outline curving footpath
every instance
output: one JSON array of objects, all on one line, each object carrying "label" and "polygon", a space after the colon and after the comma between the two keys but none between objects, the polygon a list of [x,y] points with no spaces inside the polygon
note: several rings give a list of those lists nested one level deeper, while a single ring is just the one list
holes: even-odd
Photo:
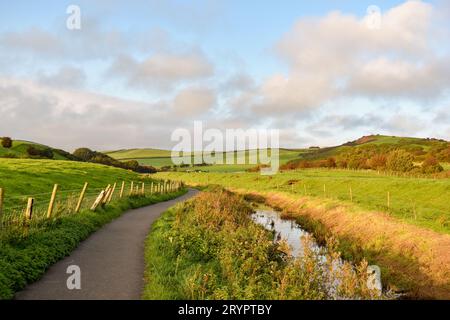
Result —
[{"label": "curving footpath", "polygon": [[[151,225],[162,213],[175,204],[186,200],[194,196],[198,191],[190,189],[187,194],[176,199],[129,211],[105,226],[80,244],[77,249],[73,251],[71,255],[53,265],[40,280],[28,286],[22,291],[16,294],[15,299],[24,300],[98,300],[102,299],[115,300],[136,300],[140,299],[144,283],[143,279],[145,263],[144,258],[144,243]],[[67,273],[68,266],[79,266],[81,273],[81,289],[68,290],[67,281],[71,274]]]}]

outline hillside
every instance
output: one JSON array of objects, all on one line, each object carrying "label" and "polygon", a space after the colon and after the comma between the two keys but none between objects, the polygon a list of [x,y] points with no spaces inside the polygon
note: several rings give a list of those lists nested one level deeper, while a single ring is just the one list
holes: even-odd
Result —
[{"label": "hillside", "polygon": [[6,211],[9,207],[24,206],[27,196],[32,195],[35,199],[37,204],[42,202],[47,203],[54,184],[59,184],[61,195],[67,195],[72,191],[78,194],[86,181],[89,183],[89,187],[88,192],[98,193],[99,188],[103,188],[108,184],[121,181],[137,181],[140,179],[138,174],[130,171],[98,164],[70,161],[27,159],[0,159],[0,188],[3,188],[5,192],[5,205]]},{"label": "hillside", "polygon": [[1,144],[2,139],[0,137],[0,157],[19,158],[28,158],[30,157],[27,151],[29,147],[33,147],[39,150],[51,150],[53,156],[52,159],[57,160],[70,160],[70,154],[63,150],[57,149],[41,144],[33,142],[21,140],[13,140],[11,148],[4,148]]},{"label": "hillside", "polygon": [[[136,160],[142,165],[148,165],[159,168],[169,166],[173,166],[173,162],[171,156],[171,151],[169,150],[151,149],[148,148],[144,149],[126,149],[114,151],[109,151],[103,152],[114,159],[123,161],[126,160]],[[215,170],[224,171],[222,170],[231,171],[239,171],[251,168],[255,164],[248,164],[249,150],[245,150],[245,155],[246,159],[245,164],[223,165],[219,165],[211,167],[203,167],[202,170],[207,171]],[[300,149],[280,149],[279,153],[280,157],[280,163],[284,163],[297,158],[300,152],[304,151]],[[217,157],[222,156],[224,159],[234,152],[217,152]],[[187,153],[186,157],[193,156],[188,154]],[[235,154],[235,159],[237,159],[237,155]]]},{"label": "hillside", "polygon": [[166,150],[147,148],[141,149],[125,149],[113,151],[108,151],[102,152],[118,160],[140,159],[153,158],[162,158],[171,156],[171,150]]},{"label": "hillside", "polygon": [[354,141],[348,142],[338,146],[322,148],[311,148],[299,154],[299,159],[310,160],[319,160],[338,156],[347,153],[363,152],[366,150],[375,150],[382,152],[386,150],[401,149],[414,154],[419,159],[430,153],[439,153],[444,150],[450,148],[450,142],[443,140],[428,138],[420,138],[402,137],[378,135],[371,135],[362,137]]}]

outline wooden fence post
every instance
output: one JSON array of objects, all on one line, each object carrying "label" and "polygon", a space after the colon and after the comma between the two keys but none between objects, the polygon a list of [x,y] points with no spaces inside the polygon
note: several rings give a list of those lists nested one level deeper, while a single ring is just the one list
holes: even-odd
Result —
[{"label": "wooden fence post", "polygon": [[55,200],[56,200],[56,196],[58,189],[58,184],[55,184],[53,189],[50,201],[48,208],[47,214],[47,218],[51,218],[54,206]]},{"label": "wooden fence post", "polygon": [[105,190],[102,190],[94,202],[91,208],[92,211],[95,211],[97,207],[98,207],[102,200],[105,194]]},{"label": "wooden fence post", "polygon": [[122,184],[120,193],[119,198],[122,198],[123,196],[123,194],[125,186],[125,181],[122,181]]},{"label": "wooden fence post", "polygon": [[109,202],[107,203],[111,202],[112,198],[116,188],[117,183],[115,182],[109,195],[108,198],[107,202]]},{"label": "wooden fence post", "polygon": [[152,195],[154,190],[154,184],[152,181],[150,188],[150,195]]},{"label": "wooden fence post", "polygon": [[145,196],[145,184],[143,181],[141,190],[142,196]]},{"label": "wooden fence post", "polygon": [[326,187],[325,183],[323,187],[324,195],[326,198]]},{"label": "wooden fence post", "polygon": [[1,187],[0,190],[0,226],[1,224],[3,213],[3,209],[4,195],[4,191]]},{"label": "wooden fence post", "polygon": [[134,183],[132,180],[130,188],[130,193],[129,194],[130,196],[133,195],[134,189]]},{"label": "wooden fence post", "polygon": [[353,202],[353,197],[352,188],[350,185],[349,189],[350,193],[350,201]]},{"label": "wooden fence post", "polygon": [[88,182],[85,182],[84,186],[79,197],[76,208],[75,209],[75,213],[78,213],[80,210],[82,203],[84,199],[85,194],[88,186]]},{"label": "wooden fence post", "polygon": [[32,198],[28,198],[26,211],[25,212],[25,218],[27,222],[31,220],[32,219],[33,209],[34,199]]},{"label": "wooden fence post", "polygon": [[387,195],[387,206],[389,210],[390,208],[390,193],[388,190]]},{"label": "wooden fence post", "polygon": [[109,195],[112,189],[110,184],[109,183],[105,191],[104,197],[103,197],[101,202],[102,206],[106,203],[109,197]]}]

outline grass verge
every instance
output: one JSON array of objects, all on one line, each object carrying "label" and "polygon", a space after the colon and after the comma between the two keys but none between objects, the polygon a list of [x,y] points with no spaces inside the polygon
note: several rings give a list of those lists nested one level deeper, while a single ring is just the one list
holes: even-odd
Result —
[{"label": "grass verge", "polygon": [[65,216],[52,220],[43,221],[40,225],[30,229],[28,233],[14,231],[2,233],[2,239],[0,239],[0,299],[12,299],[17,291],[23,289],[26,285],[39,279],[51,265],[68,255],[77,247],[79,243],[101,227],[119,216],[128,209],[137,208],[172,199],[184,194],[186,189],[175,193],[146,197],[131,197],[112,202],[106,209],[100,209],[95,212],[84,210],[77,214]]}]

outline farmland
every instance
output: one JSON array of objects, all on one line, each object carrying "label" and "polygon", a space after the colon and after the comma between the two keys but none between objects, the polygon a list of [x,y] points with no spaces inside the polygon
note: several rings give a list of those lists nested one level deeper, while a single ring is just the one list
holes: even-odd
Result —
[{"label": "farmland", "polygon": [[[363,209],[387,212],[392,216],[411,224],[428,228],[443,233],[450,234],[450,209],[448,201],[450,197],[450,181],[446,179],[435,179],[400,177],[369,171],[312,169],[282,172],[274,176],[262,176],[258,173],[160,173],[156,176],[163,178],[180,179],[189,183],[208,184],[219,184],[226,187],[266,192],[271,191],[287,192],[299,196],[309,196],[334,200],[351,204]],[[389,209],[387,206],[388,191],[390,198]]]},{"label": "farmland", "polygon": [[[149,165],[157,168],[174,166],[170,151],[151,149],[129,149],[131,150],[108,151],[104,153],[118,160],[137,160],[142,165]],[[247,170],[255,166],[255,164],[249,164],[249,150],[244,151],[242,156],[235,152],[218,152],[216,156],[226,162],[227,157],[234,157],[234,164],[220,165],[204,166],[200,167],[202,171],[222,172],[238,172]],[[279,154],[280,164],[284,164],[290,161],[298,158],[301,153],[306,151],[301,149],[280,149]],[[176,160],[186,160],[186,162],[193,162],[192,155],[187,154]],[[182,171],[191,170],[191,167],[177,169]]]}]

